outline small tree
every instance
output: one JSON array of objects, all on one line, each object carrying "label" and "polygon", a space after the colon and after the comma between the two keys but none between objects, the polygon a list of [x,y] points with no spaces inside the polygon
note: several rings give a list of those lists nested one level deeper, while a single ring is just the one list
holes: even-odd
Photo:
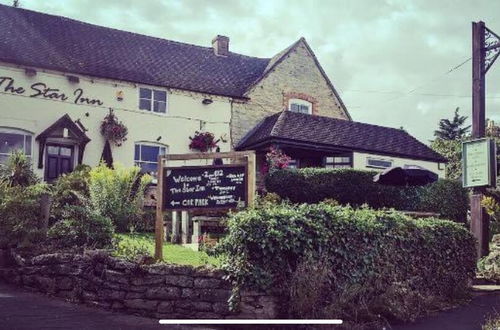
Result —
[{"label": "small tree", "polygon": [[464,127],[465,121],[469,118],[465,116],[461,116],[458,114],[459,108],[457,107],[455,111],[453,119],[451,121],[448,119],[441,119],[439,123],[439,129],[434,132],[434,135],[438,138],[444,140],[460,140],[465,138],[470,129],[471,125]]}]

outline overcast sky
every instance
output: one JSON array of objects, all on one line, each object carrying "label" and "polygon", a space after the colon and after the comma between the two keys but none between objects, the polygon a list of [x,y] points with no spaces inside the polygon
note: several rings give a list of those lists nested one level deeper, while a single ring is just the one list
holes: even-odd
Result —
[{"label": "overcast sky", "polygon": [[[471,116],[471,61],[448,73],[447,72],[471,57],[471,21],[483,20],[490,29],[500,34],[500,0],[384,0],[325,0],[319,1],[293,0],[162,0],[20,0],[21,7],[72,18],[96,24],[209,47],[215,34],[229,35],[231,51],[258,57],[271,57],[301,37],[305,37],[342,98],[354,120],[392,127],[402,127],[425,143],[431,138],[440,118],[451,117],[455,108],[460,107],[462,114]],[[500,122],[500,59],[487,74],[487,116]],[[12,0],[0,0],[4,4],[11,4]]]}]

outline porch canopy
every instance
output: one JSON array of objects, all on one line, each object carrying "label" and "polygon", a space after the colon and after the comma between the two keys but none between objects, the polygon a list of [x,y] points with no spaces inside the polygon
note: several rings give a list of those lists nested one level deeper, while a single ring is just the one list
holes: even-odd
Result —
[{"label": "porch canopy", "polygon": [[[320,154],[339,155],[357,152],[435,162],[446,163],[446,159],[401,129],[392,128],[339,119],[298,113],[285,110],[265,118],[259,123],[245,136],[241,140],[235,148],[237,150],[265,150],[272,145],[278,146],[293,158],[293,152]],[[291,154],[286,151],[290,150]]]}]

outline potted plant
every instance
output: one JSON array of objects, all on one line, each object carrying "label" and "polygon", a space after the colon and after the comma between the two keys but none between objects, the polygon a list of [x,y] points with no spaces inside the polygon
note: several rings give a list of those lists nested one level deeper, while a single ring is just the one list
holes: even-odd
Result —
[{"label": "potted plant", "polygon": [[126,141],[126,137],[128,133],[128,129],[122,122],[117,119],[112,110],[110,112],[104,119],[101,124],[101,133],[105,139],[111,142],[117,146],[121,146],[122,142]]},{"label": "potted plant", "polygon": [[191,140],[189,147],[192,150],[197,150],[201,152],[206,152],[210,150],[210,151],[214,148],[216,148],[218,143],[220,139],[216,140],[214,134],[209,132],[202,132],[196,131],[194,135],[194,136],[188,138]]}]

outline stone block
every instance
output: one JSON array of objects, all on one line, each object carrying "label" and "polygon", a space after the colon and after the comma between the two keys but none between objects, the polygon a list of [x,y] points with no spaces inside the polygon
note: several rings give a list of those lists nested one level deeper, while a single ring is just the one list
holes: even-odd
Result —
[{"label": "stone block", "polygon": [[74,284],[72,279],[68,277],[62,277],[57,279],[56,284],[57,288],[61,290],[70,290],[73,288]]},{"label": "stone block", "polygon": [[181,289],[176,287],[160,287],[156,288],[151,288],[146,291],[146,296],[147,298],[158,299],[177,299],[181,297]]},{"label": "stone block", "polygon": [[195,278],[194,283],[194,287],[197,288],[219,288],[219,287],[221,284],[221,280],[212,278]]},{"label": "stone block", "polygon": [[227,302],[231,294],[232,293],[228,290],[220,289],[201,289],[203,290],[199,290],[199,294],[200,300],[204,301],[215,302]]},{"label": "stone block", "polygon": [[119,272],[112,270],[107,269],[105,270],[104,271],[104,277],[107,281],[114,282],[122,284],[128,284],[129,282],[129,280],[128,275],[121,272]]},{"label": "stone block", "polygon": [[165,277],[160,275],[152,275],[146,274],[140,277],[134,277],[131,282],[133,285],[142,286],[147,286],[164,283],[165,279]]},{"label": "stone block", "polygon": [[52,254],[48,254],[37,256],[31,259],[31,263],[34,265],[51,265],[71,262],[73,259],[74,254],[60,253],[54,253]]},{"label": "stone block", "polygon": [[165,275],[165,280],[166,284],[182,287],[193,287],[193,278],[189,276],[181,275],[167,275],[166,277]]},{"label": "stone block", "polygon": [[162,301],[164,302],[160,302],[157,307],[157,312],[160,313],[169,313],[173,311],[173,304],[172,302]]},{"label": "stone block", "polygon": [[197,311],[204,312],[211,312],[213,311],[212,304],[207,302],[204,302],[194,301],[191,303],[192,307],[191,308]]},{"label": "stone block", "polygon": [[194,269],[190,266],[184,266],[176,265],[171,268],[172,272],[172,274],[181,275],[188,275],[192,273]]},{"label": "stone block", "polygon": [[181,296],[182,298],[195,299],[199,297],[199,292],[196,290],[188,288],[184,288],[183,287]]},{"label": "stone block", "polygon": [[217,303],[213,303],[212,307],[214,312],[221,315],[227,315],[231,313],[229,309],[229,307],[228,303],[224,303],[216,302]]},{"label": "stone block", "polygon": [[217,319],[221,316],[215,313],[203,312],[196,312],[194,315],[196,319]]},{"label": "stone block", "polygon": [[156,265],[152,265],[144,267],[144,269],[147,273],[157,275],[164,275],[173,274],[172,270],[175,266],[167,264],[154,264]]},{"label": "stone block", "polygon": [[103,289],[98,292],[98,296],[102,299],[107,300],[123,300],[125,297],[127,293],[125,291],[115,290]]},{"label": "stone block", "polygon": [[158,301],[154,300],[136,299],[131,299],[129,300],[124,300],[123,304],[124,303],[125,307],[133,309],[141,310],[156,311],[157,305],[158,305]]}]

